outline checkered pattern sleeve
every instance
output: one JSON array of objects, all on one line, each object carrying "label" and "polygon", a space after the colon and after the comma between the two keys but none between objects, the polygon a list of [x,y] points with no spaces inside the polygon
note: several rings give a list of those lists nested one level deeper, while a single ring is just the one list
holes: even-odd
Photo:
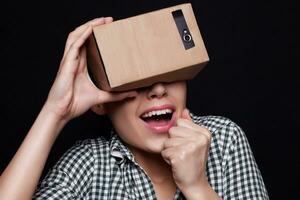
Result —
[{"label": "checkered pattern sleeve", "polygon": [[58,200],[83,199],[89,191],[89,185],[91,184],[93,173],[93,167],[94,159],[92,153],[90,149],[87,145],[80,142],[77,142],[72,148],[67,151],[53,168],[49,172],[41,183],[39,183],[38,187],[35,194],[34,193],[33,199],[44,200],[49,199]]},{"label": "checkered pattern sleeve", "polygon": [[225,162],[223,185],[223,199],[229,199],[227,200],[238,199],[249,199],[264,200],[269,199],[263,180],[257,165],[249,144],[245,135],[243,131],[239,126],[232,122],[225,127],[229,133],[233,133],[230,138],[226,149],[224,160],[225,158]]}]

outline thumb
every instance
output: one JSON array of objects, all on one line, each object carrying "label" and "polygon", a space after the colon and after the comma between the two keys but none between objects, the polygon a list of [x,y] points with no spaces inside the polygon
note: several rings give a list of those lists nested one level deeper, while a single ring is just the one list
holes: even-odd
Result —
[{"label": "thumb", "polygon": [[193,121],[190,116],[190,113],[188,109],[186,108],[185,108],[182,113],[182,118],[185,119],[190,120],[188,121]]},{"label": "thumb", "polygon": [[111,102],[120,101],[126,98],[129,98],[137,96],[137,92],[136,91],[124,92],[109,92],[101,90],[97,90],[99,91],[98,96],[98,100],[97,104],[102,103],[106,103]]}]

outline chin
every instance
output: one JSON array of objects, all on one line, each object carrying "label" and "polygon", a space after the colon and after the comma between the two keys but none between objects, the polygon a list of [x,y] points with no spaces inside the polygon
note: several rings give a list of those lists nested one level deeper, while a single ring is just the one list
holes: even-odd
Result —
[{"label": "chin", "polygon": [[149,141],[143,144],[145,145],[143,149],[148,152],[151,153],[158,154],[162,153],[161,152],[164,148],[164,143],[167,138],[166,136],[165,138],[161,138],[154,140]]}]

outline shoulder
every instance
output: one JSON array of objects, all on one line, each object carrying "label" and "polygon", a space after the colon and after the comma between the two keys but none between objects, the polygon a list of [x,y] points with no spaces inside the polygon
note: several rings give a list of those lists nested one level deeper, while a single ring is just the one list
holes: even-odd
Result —
[{"label": "shoulder", "polygon": [[39,199],[39,197],[47,197],[47,199],[55,196],[59,193],[63,193],[78,199],[80,197],[82,197],[88,194],[90,186],[94,179],[95,169],[97,165],[97,160],[102,151],[108,142],[103,138],[99,138],[95,139],[88,139],[76,142],[72,147],[67,150],[59,160],[49,171],[44,179],[40,183],[35,194],[35,198]]},{"label": "shoulder", "polygon": [[228,125],[229,124],[233,122],[228,118],[221,116],[208,115],[206,116],[200,116],[193,113],[190,113],[190,115],[193,120],[195,124],[206,126],[208,128],[212,129],[214,131],[218,129]]},{"label": "shoulder", "polygon": [[193,113],[190,113],[191,117],[194,122],[195,123],[199,125],[205,126],[207,128],[212,132],[219,131],[225,128],[229,129],[228,131],[234,131],[230,129],[232,129],[237,130],[237,129],[241,129],[235,122],[228,118],[227,117],[210,115],[204,116],[199,116]]},{"label": "shoulder", "polygon": [[226,146],[233,146],[239,140],[247,141],[246,136],[244,132],[240,126],[236,123],[227,117],[210,115],[206,116],[199,116],[193,113],[191,113],[191,117],[196,124],[206,127],[211,133],[212,135],[213,142],[224,148]]},{"label": "shoulder", "polygon": [[249,144],[245,134],[241,127],[231,120],[222,116],[198,116],[194,114],[190,114],[195,124],[206,127],[210,131],[212,135],[210,148],[207,163],[207,174],[209,182],[218,194],[225,199],[233,199],[236,197],[240,197],[240,199],[247,199],[251,196],[256,199],[268,199],[268,195],[260,172],[257,165]]},{"label": "shoulder", "polygon": [[56,168],[62,171],[68,172],[69,175],[70,170],[71,171],[75,172],[77,168],[77,170],[81,170],[90,171],[94,166],[95,161],[99,158],[98,157],[102,155],[107,148],[108,146],[108,142],[105,138],[99,137],[101,138],[90,139],[80,140],[76,141],[74,145],[66,151],[57,163],[55,167]]}]

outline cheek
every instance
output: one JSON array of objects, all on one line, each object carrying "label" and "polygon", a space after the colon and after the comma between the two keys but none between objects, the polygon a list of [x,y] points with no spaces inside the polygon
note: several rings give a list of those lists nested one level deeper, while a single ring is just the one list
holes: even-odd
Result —
[{"label": "cheek", "polygon": [[174,84],[171,84],[169,88],[168,87],[169,95],[173,97],[174,101],[176,101],[177,106],[180,106],[185,107],[186,103],[187,90],[187,86],[185,82],[178,82]]},{"label": "cheek", "polygon": [[114,125],[115,129],[117,127],[121,128],[130,126],[131,122],[133,118],[133,115],[130,115],[130,112],[126,112],[126,108],[123,112],[123,110],[118,110],[118,111],[113,113],[110,117],[113,125]]},{"label": "cheek", "polygon": [[125,117],[130,115],[134,115],[136,111],[137,100],[133,99],[126,99],[126,100],[115,102],[113,102],[106,104],[105,108],[106,108],[107,113],[112,120],[116,120],[119,118]]},{"label": "cheek", "polygon": [[178,94],[180,93],[176,94],[176,96],[175,96],[177,104],[181,106],[185,107],[186,103],[186,94],[184,93]]},{"label": "cheek", "polygon": [[114,103],[111,103],[108,110],[108,114],[114,127],[119,134],[125,135],[131,132],[130,130],[134,129],[134,121],[136,121],[136,113],[137,109],[136,102],[133,100],[130,101]]}]

